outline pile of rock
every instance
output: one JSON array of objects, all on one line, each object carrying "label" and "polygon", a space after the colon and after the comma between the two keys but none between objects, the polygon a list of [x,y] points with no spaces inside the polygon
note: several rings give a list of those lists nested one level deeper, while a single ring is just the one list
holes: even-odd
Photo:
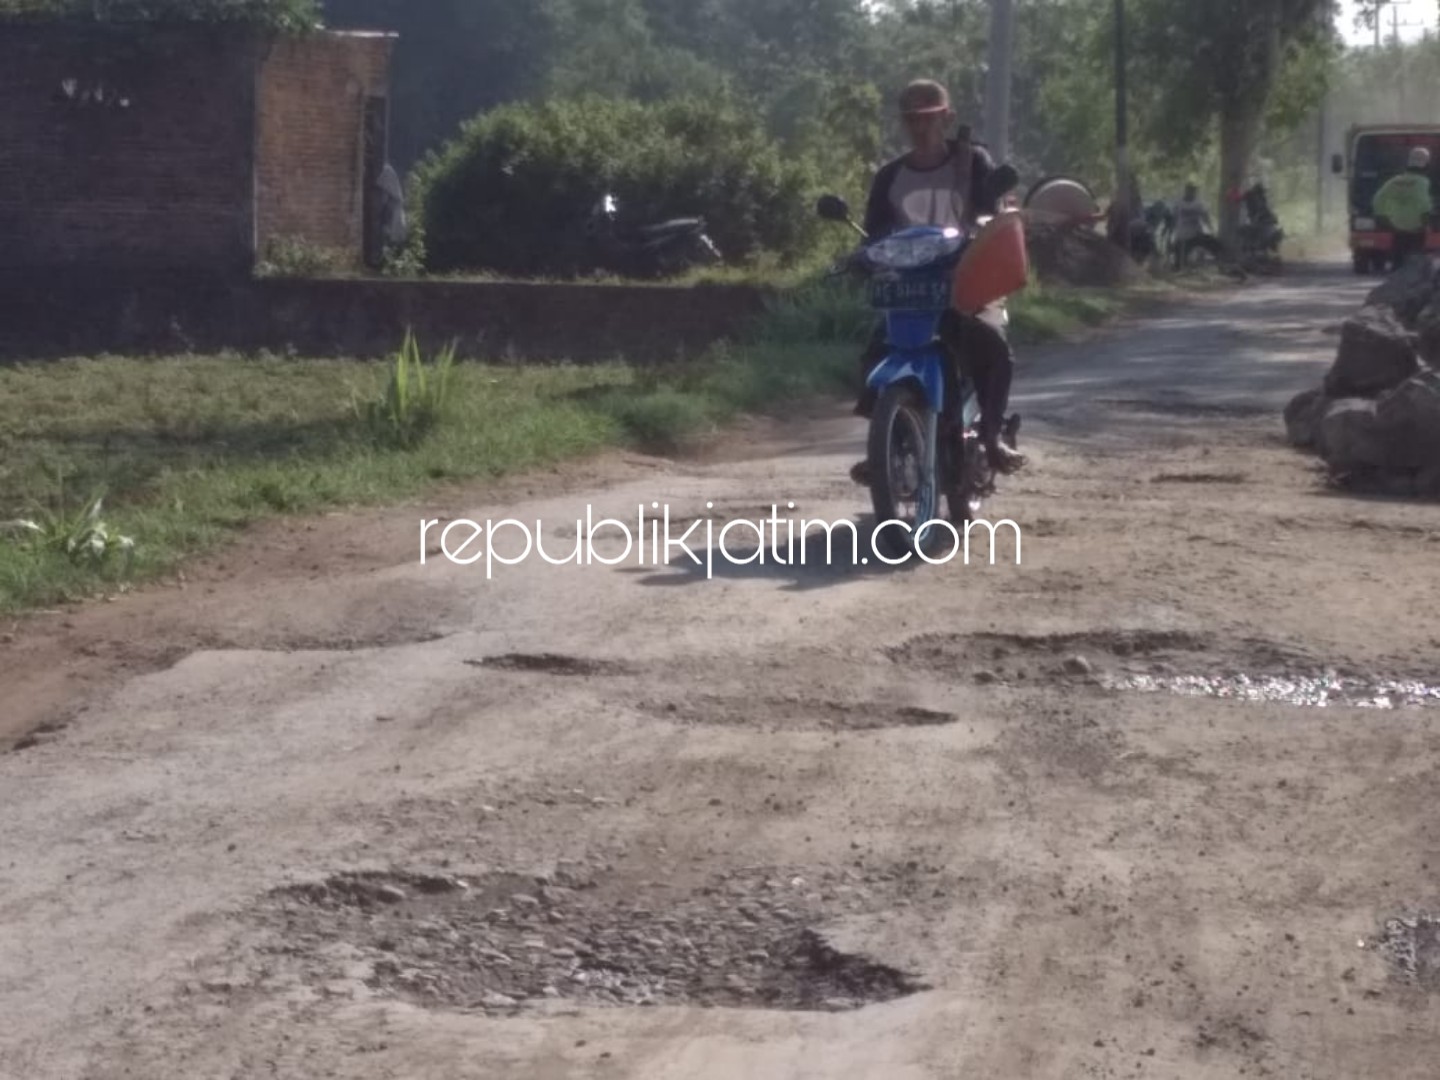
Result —
[{"label": "pile of rock", "polygon": [[1092,222],[1060,223],[1032,221],[1026,225],[1028,256],[1035,275],[1041,282],[1081,287],[1111,288],[1140,281],[1146,277],[1145,271],[1127,252],[1100,233]]},{"label": "pile of rock", "polygon": [[1367,298],[1364,307],[1342,325],[1338,354],[1321,387],[1301,393],[1290,402],[1283,415],[1291,444],[1315,451],[1325,460],[1335,478],[1350,485],[1401,495],[1440,496],[1440,269],[1428,259],[1420,259],[1379,286]]}]

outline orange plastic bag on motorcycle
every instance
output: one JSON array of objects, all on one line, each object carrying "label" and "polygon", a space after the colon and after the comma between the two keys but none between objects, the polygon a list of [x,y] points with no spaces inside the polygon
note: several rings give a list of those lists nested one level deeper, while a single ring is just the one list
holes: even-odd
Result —
[{"label": "orange plastic bag on motorcycle", "polygon": [[953,277],[952,304],[961,314],[973,315],[990,305],[1024,288],[1029,280],[1029,264],[1023,213],[1007,209],[994,217],[979,230],[960,259]]}]

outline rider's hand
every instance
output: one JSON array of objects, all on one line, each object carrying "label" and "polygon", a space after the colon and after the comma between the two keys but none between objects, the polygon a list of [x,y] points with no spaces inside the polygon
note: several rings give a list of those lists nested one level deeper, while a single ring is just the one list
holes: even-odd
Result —
[{"label": "rider's hand", "polygon": [[852,250],[834,261],[827,272],[827,277],[857,276],[862,270],[858,251]]}]

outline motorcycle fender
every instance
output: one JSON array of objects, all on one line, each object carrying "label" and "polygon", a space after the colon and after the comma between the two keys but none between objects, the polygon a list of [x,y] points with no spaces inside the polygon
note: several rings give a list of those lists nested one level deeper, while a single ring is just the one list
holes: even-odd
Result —
[{"label": "motorcycle fender", "polygon": [[878,393],[889,385],[909,379],[918,383],[930,408],[938,415],[943,409],[944,394],[943,357],[938,349],[926,349],[912,352],[891,353],[873,370],[867,381],[867,386]]}]

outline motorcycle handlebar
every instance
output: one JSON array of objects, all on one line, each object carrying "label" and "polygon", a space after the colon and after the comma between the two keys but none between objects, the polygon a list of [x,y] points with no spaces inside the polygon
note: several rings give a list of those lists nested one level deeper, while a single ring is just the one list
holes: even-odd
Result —
[{"label": "motorcycle handlebar", "polygon": [[834,278],[848,276],[856,273],[860,267],[860,255],[861,249],[856,249],[842,256],[833,262],[825,274],[826,278]]}]

